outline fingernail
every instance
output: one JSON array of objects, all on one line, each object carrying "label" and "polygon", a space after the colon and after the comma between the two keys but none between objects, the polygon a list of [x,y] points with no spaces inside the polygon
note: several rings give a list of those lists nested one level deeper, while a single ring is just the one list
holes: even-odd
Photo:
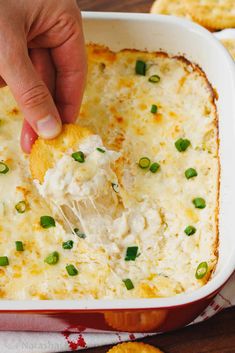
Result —
[{"label": "fingernail", "polygon": [[38,120],[36,124],[37,126],[37,131],[40,137],[47,139],[53,138],[57,136],[60,133],[61,129],[61,123],[54,117],[50,115],[49,115],[44,118],[40,120]]}]

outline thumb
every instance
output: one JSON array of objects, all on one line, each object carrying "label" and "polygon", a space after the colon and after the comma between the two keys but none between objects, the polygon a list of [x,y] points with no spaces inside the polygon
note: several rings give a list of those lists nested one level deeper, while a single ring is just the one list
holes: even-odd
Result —
[{"label": "thumb", "polygon": [[33,65],[28,55],[27,47],[13,54],[13,57],[1,64],[1,68],[2,76],[10,88],[25,118],[37,134],[42,137],[48,139],[56,137],[61,132],[61,121],[56,107],[52,97],[48,89],[35,70]]}]

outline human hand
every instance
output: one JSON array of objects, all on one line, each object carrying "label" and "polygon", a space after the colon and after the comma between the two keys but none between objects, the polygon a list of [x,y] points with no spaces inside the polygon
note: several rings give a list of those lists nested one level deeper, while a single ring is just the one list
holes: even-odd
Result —
[{"label": "human hand", "polygon": [[24,151],[29,153],[32,145],[38,135],[49,139],[58,135],[61,129],[61,122],[74,122],[78,113],[82,98],[85,83],[86,71],[86,57],[80,12],[75,0],[39,0],[35,1],[29,0],[0,0],[0,87],[8,84],[25,118],[21,135],[21,145]]}]

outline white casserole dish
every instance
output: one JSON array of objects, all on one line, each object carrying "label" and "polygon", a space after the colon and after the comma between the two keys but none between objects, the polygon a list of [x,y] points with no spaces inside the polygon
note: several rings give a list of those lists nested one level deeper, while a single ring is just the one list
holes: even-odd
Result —
[{"label": "white casserole dish", "polygon": [[235,39],[235,29],[230,28],[228,29],[222,30],[218,32],[215,33],[215,35],[219,40],[228,39]]},{"label": "white casserole dish", "polygon": [[[188,323],[198,315],[230,277],[235,268],[234,214],[235,208],[235,184],[234,180],[235,168],[235,109],[235,65],[228,53],[215,37],[209,32],[198,25],[186,20],[170,16],[141,14],[101,13],[88,12],[83,14],[84,28],[86,41],[105,45],[114,50],[129,48],[152,51],[162,50],[173,55],[182,55],[202,68],[206,74],[208,79],[217,92],[219,97],[217,104],[219,119],[220,155],[221,165],[220,203],[219,222],[219,260],[215,273],[209,282],[203,287],[191,293],[168,298],[125,300],[113,300],[45,301],[0,301],[1,318],[0,323],[0,329],[23,329],[36,330],[63,330],[75,324],[86,328],[101,329],[110,329],[104,321],[103,315],[106,310],[118,311],[126,319],[126,314],[131,313],[137,316],[137,320],[142,315],[165,311],[167,318],[163,324],[149,329],[153,331],[173,329]],[[180,317],[178,316],[184,306],[184,314]],[[128,331],[132,331],[131,325]],[[23,311],[26,315],[22,316]]]}]

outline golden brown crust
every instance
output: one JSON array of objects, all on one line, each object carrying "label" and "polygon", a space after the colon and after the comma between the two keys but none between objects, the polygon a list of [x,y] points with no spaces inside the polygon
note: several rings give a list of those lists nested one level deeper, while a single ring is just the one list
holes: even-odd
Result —
[{"label": "golden brown crust", "polygon": [[94,60],[102,58],[102,62],[112,63],[115,61],[116,57],[116,53],[113,52],[109,50],[106,46],[100,45],[98,45],[94,43],[90,43],[90,44],[86,46],[87,50],[87,53],[91,59],[92,60]]},{"label": "golden brown crust", "polygon": [[164,353],[160,349],[144,343],[138,342],[129,342],[127,343],[123,343],[118,345],[111,348],[107,353]]},{"label": "golden brown crust", "polygon": [[45,140],[39,137],[35,142],[32,148],[30,156],[30,168],[31,174],[33,179],[37,179],[41,183],[43,182],[46,171],[50,168],[52,168],[55,162],[61,154],[65,152],[70,149],[74,149],[80,141],[90,135],[92,134],[87,128],[72,124],[64,124],[61,133],[58,137],[50,140]]}]

